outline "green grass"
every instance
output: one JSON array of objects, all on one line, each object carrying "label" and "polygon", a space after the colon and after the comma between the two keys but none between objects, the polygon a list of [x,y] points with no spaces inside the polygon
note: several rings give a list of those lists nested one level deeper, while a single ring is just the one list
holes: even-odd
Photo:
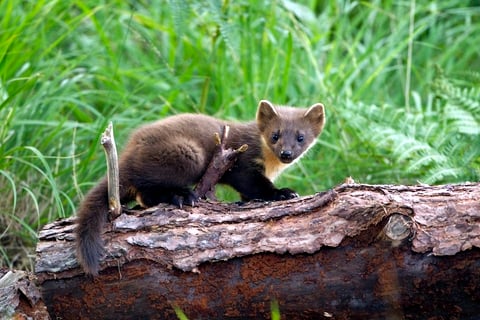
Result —
[{"label": "green grass", "polygon": [[[3,196],[0,200],[0,265],[31,270],[37,232],[44,224],[55,219],[72,215],[85,193],[105,172],[105,160],[98,138],[108,122],[113,120],[119,150],[132,129],[140,124],[182,112],[200,112],[230,119],[246,120],[253,119],[258,101],[265,98],[280,104],[307,106],[318,101],[326,105],[328,119],[325,131],[316,147],[294,168],[286,172],[278,181],[278,185],[292,187],[304,195],[324,190],[342,182],[347,175],[363,183],[450,183],[480,180],[480,51],[480,8],[465,1],[435,1],[426,3],[417,1],[253,1],[249,0],[161,1],[28,1],[2,0],[0,5],[0,190]],[[233,201],[231,192],[222,190],[221,197]]]}]

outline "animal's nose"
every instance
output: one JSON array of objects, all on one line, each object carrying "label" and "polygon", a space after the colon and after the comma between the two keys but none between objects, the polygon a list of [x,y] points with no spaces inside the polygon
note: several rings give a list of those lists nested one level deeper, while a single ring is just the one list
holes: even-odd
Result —
[{"label": "animal's nose", "polygon": [[280,152],[280,156],[282,160],[291,160],[293,155],[292,151],[290,150],[283,150]]}]

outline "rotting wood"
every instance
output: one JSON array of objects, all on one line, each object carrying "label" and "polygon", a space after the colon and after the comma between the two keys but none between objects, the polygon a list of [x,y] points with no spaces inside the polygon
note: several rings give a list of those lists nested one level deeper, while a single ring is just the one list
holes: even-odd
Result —
[{"label": "rotting wood", "polygon": [[16,270],[9,270],[5,268],[0,268],[0,319],[28,319],[45,320],[50,319],[47,309],[41,297],[40,289],[34,285],[34,276],[28,272]]},{"label": "rotting wood", "polygon": [[118,217],[121,213],[121,207],[119,191],[119,174],[118,155],[115,142],[112,122],[110,122],[106,129],[102,134],[101,143],[104,149],[106,155],[107,167],[108,193],[109,205],[109,209],[110,219],[114,219]]},{"label": "rotting wood", "polygon": [[[105,229],[104,237],[108,254],[102,265],[100,276],[93,281],[83,275],[75,260],[73,245],[73,219],[62,220],[48,225],[42,230],[37,248],[37,276],[52,317],[67,317],[93,318],[108,314],[107,318],[147,317],[152,318],[176,318],[172,305],[179,305],[191,318],[268,317],[270,300],[277,299],[282,316],[290,319],[332,316],[336,319],[425,318],[431,317],[472,319],[480,312],[480,183],[442,186],[404,186],[345,184],[323,193],[280,202],[252,202],[242,205],[201,201],[197,207],[180,209],[167,205],[123,214]],[[117,301],[115,308],[110,304]]]}]

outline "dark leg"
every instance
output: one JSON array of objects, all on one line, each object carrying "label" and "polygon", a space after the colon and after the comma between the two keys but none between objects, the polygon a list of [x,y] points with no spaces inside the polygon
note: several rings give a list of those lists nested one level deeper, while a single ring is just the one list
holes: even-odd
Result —
[{"label": "dark leg", "polygon": [[255,171],[248,171],[244,172],[232,172],[224,178],[223,182],[230,185],[239,192],[243,201],[248,200],[260,199],[263,200],[286,200],[298,197],[297,193],[289,188],[277,189],[269,179],[259,172]]},{"label": "dark leg", "polygon": [[159,204],[160,203],[167,203],[175,205],[181,208],[184,204],[186,205],[193,206],[198,199],[195,193],[189,188],[171,188],[149,187],[145,187],[138,191],[138,195],[142,204],[147,207],[151,207]]}]

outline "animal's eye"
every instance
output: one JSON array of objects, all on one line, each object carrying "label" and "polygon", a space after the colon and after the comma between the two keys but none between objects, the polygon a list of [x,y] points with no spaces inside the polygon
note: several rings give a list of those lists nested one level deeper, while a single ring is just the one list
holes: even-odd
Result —
[{"label": "animal's eye", "polygon": [[303,142],[304,140],[304,135],[302,134],[298,134],[297,137],[297,141],[299,142]]},{"label": "animal's eye", "polygon": [[279,140],[280,136],[279,132],[276,132],[272,133],[271,139],[272,143],[276,143]]}]

